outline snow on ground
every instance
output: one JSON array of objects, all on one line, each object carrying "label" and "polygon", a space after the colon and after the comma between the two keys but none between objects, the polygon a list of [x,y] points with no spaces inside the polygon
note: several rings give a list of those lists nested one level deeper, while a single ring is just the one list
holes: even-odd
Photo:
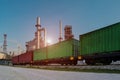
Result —
[{"label": "snow on ground", "polygon": [[0,66],[0,80],[119,80],[120,78],[120,74],[115,74],[99,73],[92,73],[78,72],[74,72],[58,71],[47,70],[35,69],[20,68],[12,67],[4,66]]}]

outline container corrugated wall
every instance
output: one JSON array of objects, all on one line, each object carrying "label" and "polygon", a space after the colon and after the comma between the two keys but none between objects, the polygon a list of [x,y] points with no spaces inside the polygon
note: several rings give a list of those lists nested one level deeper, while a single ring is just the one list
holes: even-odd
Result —
[{"label": "container corrugated wall", "polygon": [[19,62],[19,56],[15,56],[13,57],[12,58],[12,63],[14,64],[18,64]]},{"label": "container corrugated wall", "polygon": [[72,44],[71,40],[69,41],[64,41],[57,44],[53,45],[49,47],[48,48],[48,58],[56,58],[65,57],[72,56]]},{"label": "container corrugated wall", "polygon": [[46,48],[46,47],[39,50],[34,51],[34,58],[35,62],[37,60],[44,60],[48,58],[49,59],[59,58],[63,57],[76,56],[77,56],[78,52],[78,47],[76,49],[76,46],[80,46],[79,45],[79,41],[74,39],[71,40],[63,41],[59,43],[51,45]]},{"label": "container corrugated wall", "polygon": [[41,48],[43,49],[35,50],[33,55],[35,55],[33,57],[34,61],[38,60],[42,60],[46,59],[46,48]]},{"label": "container corrugated wall", "polygon": [[19,56],[19,63],[31,63],[33,60],[33,51],[29,51],[29,52],[24,53],[20,55]]},{"label": "container corrugated wall", "polygon": [[82,35],[80,35],[80,52],[82,55],[87,54],[102,53],[114,51],[116,51],[120,50],[120,23],[116,23],[118,24],[115,24],[108,26],[107,27],[96,30]]}]

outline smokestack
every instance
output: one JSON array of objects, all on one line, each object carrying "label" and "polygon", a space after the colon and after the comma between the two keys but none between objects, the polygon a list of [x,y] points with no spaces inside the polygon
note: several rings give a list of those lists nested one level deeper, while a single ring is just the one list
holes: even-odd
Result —
[{"label": "smokestack", "polygon": [[[39,49],[43,47],[44,46],[45,47],[46,45],[46,29],[45,28],[41,28],[40,21],[40,17],[37,17],[37,21],[35,22],[37,22],[35,26],[36,26],[37,30],[36,34],[37,42],[37,46],[36,44],[37,48],[38,49]],[[42,35],[44,38],[44,44],[43,46],[43,44]],[[44,32],[44,35],[41,33]]]},{"label": "smokestack", "polygon": [[37,25],[40,25],[40,17],[37,17]]},{"label": "smokestack", "polygon": [[40,45],[41,35],[40,29],[41,29],[40,21],[40,17],[37,17],[36,25],[35,25],[37,29],[36,36],[37,34],[37,49],[40,49]]},{"label": "smokestack", "polygon": [[59,24],[59,32],[60,30],[59,37],[59,42],[61,42],[63,38],[62,37],[62,21],[60,19]]}]

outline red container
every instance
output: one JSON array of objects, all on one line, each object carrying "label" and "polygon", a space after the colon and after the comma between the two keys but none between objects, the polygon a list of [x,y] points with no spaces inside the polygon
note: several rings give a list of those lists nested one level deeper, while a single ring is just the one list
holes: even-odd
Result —
[{"label": "red container", "polygon": [[19,63],[22,64],[24,63],[24,57],[25,53],[23,53],[19,55]]},{"label": "red container", "polygon": [[29,51],[29,52],[24,53],[20,55],[19,56],[19,63],[22,64],[31,64],[33,61],[33,51]]},{"label": "red container", "polygon": [[13,65],[18,64],[19,64],[19,56],[15,56],[13,57],[12,58],[12,63]]}]

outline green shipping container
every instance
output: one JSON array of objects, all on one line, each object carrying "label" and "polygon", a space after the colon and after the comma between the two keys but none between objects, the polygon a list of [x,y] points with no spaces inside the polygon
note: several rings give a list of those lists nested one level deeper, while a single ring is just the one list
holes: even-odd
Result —
[{"label": "green shipping container", "polygon": [[109,52],[119,51],[120,49],[120,23],[118,23],[111,25],[97,30],[81,35],[80,36],[80,55],[84,55],[89,54],[89,55],[97,53],[106,53],[106,51],[109,55]]},{"label": "green shipping container", "polygon": [[46,59],[46,48],[42,48],[38,50],[36,50],[34,51],[33,58],[34,61],[38,60],[42,60]]},{"label": "green shipping container", "polygon": [[53,59],[59,58],[63,58],[73,56],[75,57],[76,55],[76,58],[79,53],[79,46],[78,48],[79,44],[79,41],[74,39],[72,39],[70,40],[62,41],[62,42],[51,45],[47,47],[43,48],[39,50],[34,51],[34,59],[35,61],[38,60]]}]

